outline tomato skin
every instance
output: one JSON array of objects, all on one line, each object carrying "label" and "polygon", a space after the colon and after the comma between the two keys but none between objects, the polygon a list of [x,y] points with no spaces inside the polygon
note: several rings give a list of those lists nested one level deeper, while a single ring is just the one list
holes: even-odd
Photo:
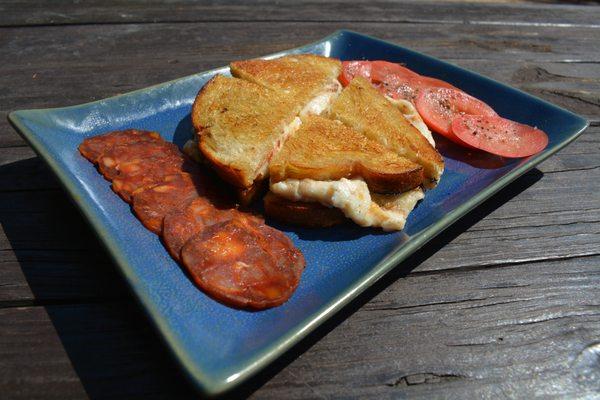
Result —
[{"label": "tomato skin", "polygon": [[420,92],[415,101],[415,105],[419,113],[428,127],[434,131],[442,135],[456,143],[467,147],[471,147],[453,133],[451,127],[452,120],[458,115],[465,114],[495,116],[497,115],[493,109],[483,102],[459,90],[444,88],[424,88]]},{"label": "tomato skin", "polygon": [[448,83],[438,79],[421,75],[409,69],[398,64],[385,61],[373,61],[371,75],[373,84],[378,85],[381,91],[385,94],[395,99],[400,98],[414,102],[419,93],[423,88],[436,87],[440,87],[458,90],[459,89]]},{"label": "tomato skin", "polygon": [[373,82],[384,82],[386,78],[391,75],[394,75],[401,78],[410,79],[415,79],[420,77],[419,74],[397,63],[388,62],[379,60],[380,61],[372,61],[372,78]]},{"label": "tomato skin", "polygon": [[372,61],[342,61],[342,71],[338,79],[343,86],[347,86],[353,78],[357,76],[361,76],[370,81],[371,81]]},{"label": "tomato skin", "polygon": [[376,61],[357,61],[342,61],[342,70],[339,79],[343,86],[347,86],[354,77],[361,76],[370,81],[379,91],[385,95],[395,99],[405,99],[414,102],[417,96],[422,88],[439,87],[460,90],[448,83],[438,79],[421,75],[399,64],[380,60]]},{"label": "tomato skin", "polygon": [[537,153],[543,150],[548,144],[548,137],[542,130],[497,116],[458,115],[452,122],[451,127],[454,134],[463,141],[477,148],[487,152],[505,157],[514,158],[526,157]]},{"label": "tomato skin", "polygon": [[452,89],[461,91],[460,90],[460,89],[454,86],[449,83],[439,79],[426,76],[420,76],[418,80],[418,84],[422,87],[438,87]]}]

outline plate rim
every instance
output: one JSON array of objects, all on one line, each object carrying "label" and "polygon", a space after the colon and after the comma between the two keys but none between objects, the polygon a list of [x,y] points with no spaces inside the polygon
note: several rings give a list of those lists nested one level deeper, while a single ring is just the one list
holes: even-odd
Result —
[{"label": "plate rim", "polygon": [[266,346],[243,364],[238,363],[237,372],[227,377],[207,374],[193,361],[187,357],[186,347],[172,336],[169,328],[164,323],[164,316],[153,307],[153,303],[137,288],[136,277],[131,266],[125,259],[116,240],[106,233],[102,222],[91,208],[91,204],[80,200],[79,193],[80,189],[74,180],[69,179],[42,143],[36,138],[36,134],[25,126],[24,122],[30,114],[81,108],[113,99],[127,97],[154,90],[194,77],[198,77],[228,70],[227,66],[211,69],[142,88],[129,92],[85,103],[63,107],[18,110],[8,113],[8,120],[18,133],[43,160],[50,168],[79,211],[91,226],[93,231],[118,267],[138,303],[147,315],[167,347],[196,388],[206,395],[213,396],[222,394],[255,375],[302,340],[324,322],[342,309],[350,302],[408,257],[459,219],[522,175],[569,144],[582,134],[590,126],[588,120],[570,111],[511,86],[467,69],[417,51],[368,35],[345,29],[340,29],[316,41],[297,47],[280,51],[262,57],[274,57],[296,51],[301,52],[338,36],[351,35],[371,40],[425,57],[430,61],[439,62],[470,73],[558,110],[569,114],[580,122],[578,128],[553,148],[539,153],[493,182],[432,224],[416,234],[406,244],[375,264],[364,278],[349,286],[337,296],[310,314],[286,333]]}]

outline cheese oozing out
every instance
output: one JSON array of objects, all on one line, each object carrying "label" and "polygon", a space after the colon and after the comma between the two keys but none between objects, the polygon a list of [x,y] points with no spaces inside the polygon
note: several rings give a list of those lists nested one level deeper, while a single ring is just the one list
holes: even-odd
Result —
[{"label": "cheese oozing out", "polygon": [[327,85],[323,91],[316,96],[307,104],[303,108],[298,115],[301,117],[309,115],[319,115],[328,110],[333,102],[341,92],[342,88],[341,84],[336,80],[334,80]]},{"label": "cheese oozing out", "polygon": [[325,206],[339,208],[346,217],[363,227],[381,227],[384,231],[403,230],[407,216],[419,200],[424,197],[422,189],[418,188],[396,195],[371,195],[366,183],[360,179],[342,179],[333,181],[320,181],[309,179],[290,179],[270,184],[270,190],[275,194],[292,201],[311,201],[318,202]]}]

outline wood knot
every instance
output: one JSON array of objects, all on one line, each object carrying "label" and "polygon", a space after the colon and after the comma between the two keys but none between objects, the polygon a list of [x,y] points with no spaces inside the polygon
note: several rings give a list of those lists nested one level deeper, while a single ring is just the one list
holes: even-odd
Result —
[{"label": "wood knot", "polygon": [[394,387],[410,386],[415,385],[448,382],[467,378],[466,376],[457,374],[447,373],[437,374],[439,373],[417,373],[403,376],[391,383],[386,384],[387,386]]}]

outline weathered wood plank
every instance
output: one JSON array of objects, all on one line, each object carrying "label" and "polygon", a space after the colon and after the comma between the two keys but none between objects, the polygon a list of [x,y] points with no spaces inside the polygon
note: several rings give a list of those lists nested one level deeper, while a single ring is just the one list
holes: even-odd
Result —
[{"label": "weathered wood plank", "polygon": [[317,343],[305,354],[299,357],[255,394],[254,398],[359,398],[484,398],[583,397],[597,392],[597,333],[600,326],[598,257],[584,259],[539,263],[520,266],[443,274],[415,274],[396,281]]},{"label": "weathered wood plank", "polygon": [[[225,24],[133,25],[113,26],[109,29],[103,26],[86,26],[4,29],[0,39],[0,56],[12,62],[0,65],[0,85],[4,88],[0,116],[0,147],[25,145],[22,139],[4,122],[8,111],[21,108],[42,108],[77,104],[111,96],[226,64],[233,59],[254,57],[296,46],[322,37],[344,24],[289,23],[285,24],[256,23],[251,26],[256,35],[248,35],[248,26]],[[600,56],[594,43],[596,30],[580,28],[568,29],[569,34],[547,27],[517,27],[509,29],[499,26],[485,28],[474,25],[434,27],[418,24],[356,24],[356,29],[387,39],[450,61],[516,86],[596,120],[600,119],[599,68]]]},{"label": "weathered wood plank", "polygon": [[20,250],[16,251],[6,250],[0,253],[0,308],[41,304],[57,304],[85,302],[93,302],[110,299],[121,299],[129,296],[125,282],[116,270],[114,265],[104,251],[64,250]]},{"label": "weathered wood plank", "polygon": [[108,399],[151,398],[189,398],[190,389],[141,314],[135,305],[127,303],[114,303],[99,305],[78,305],[0,309],[0,389],[3,399],[54,399],[77,398]]},{"label": "weathered wood plank", "polygon": [[[414,273],[400,279],[404,272],[399,270],[386,277],[327,325],[303,342],[282,360],[236,393],[248,394],[257,389],[252,398],[399,398],[461,398],[466,392],[475,397],[529,398],[534,395],[572,397],[594,393],[596,386],[595,342],[600,324],[600,274],[596,273],[600,256],[582,259],[545,262],[500,268],[444,272],[440,274]],[[52,395],[82,397],[81,386],[91,398],[183,397],[189,394],[189,389],[136,307],[122,303],[0,309],[0,390],[11,398],[39,398]]]},{"label": "weathered wood plank", "polygon": [[584,7],[564,5],[530,4],[465,4],[457,2],[385,1],[379,0],[366,2],[354,1],[339,1],[315,2],[308,0],[281,3],[273,1],[246,2],[242,0],[223,2],[197,2],[178,0],[165,3],[157,1],[126,1],[118,0],[78,3],[64,0],[52,2],[49,6],[41,7],[34,0],[22,1],[5,1],[0,7],[0,26],[23,25],[74,24],[164,22],[231,21],[241,23],[252,21],[269,21],[278,22],[287,21],[356,22],[360,21],[387,22],[458,23],[546,24],[560,26],[575,24],[580,25],[585,24],[597,26],[600,7]]},{"label": "weathered wood plank", "polygon": [[[73,27],[0,28],[0,56],[9,62],[0,65],[0,85],[3,89],[0,119],[11,109],[70,105],[101,98],[226,64],[230,59],[254,57],[305,43],[347,26],[443,58],[519,87],[593,119],[597,124],[585,136],[539,167],[544,176],[532,171],[424,248],[307,341],[242,391],[244,395],[261,386],[288,362],[298,358],[255,394],[255,398],[358,397],[464,398],[466,393],[473,397],[593,396],[598,376],[596,338],[600,321],[597,265],[599,249],[598,193],[593,184],[599,180],[600,57],[596,46],[598,7],[481,6],[467,5],[396,4],[378,1],[341,7],[339,2],[259,9],[250,14],[244,2],[214,8],[227,23],[184,23],[188,21],[215,21],[217,13],[190,12],[205,5],[179,2],[162,5],[87,4],[88,10],[55,2],[55,10],[16,5],[0,13],[0,25],[75,23]],[[0,149],[0,308],[0,333],[0,398],[188,397],[189,390],[137,309],[130,305],[124,284],[89,229],[43,165],[27,147]],[[0,147],[25,145],[5,122],[0,122]],[[77,24],[145,21],[181,21],[177,24],[80,26]],[[306,353],[302,353],[353,312],[357,312]],[[281,23],[240,21],[249,17],[254,19],[296,21]],[[15,308],[15,305],[51,304],[45,310],[40,307]],[[124,301],[107,305],[96,303],[108,300]],[[71,302],[90,302],[95,304],[57,305]],[[444,24],[424,24],[430,18]]]}]

